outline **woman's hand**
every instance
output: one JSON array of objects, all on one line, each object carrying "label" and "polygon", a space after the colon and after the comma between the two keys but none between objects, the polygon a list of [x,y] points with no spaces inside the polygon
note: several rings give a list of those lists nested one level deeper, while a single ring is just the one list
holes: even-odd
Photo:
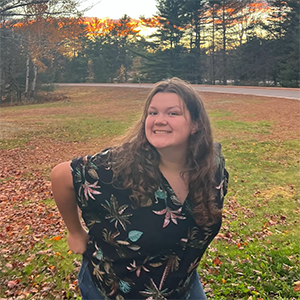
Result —
[{"label": "woman's hand", "polygon": [[83,229],[79,232],[71,233],[69,232],[67,240],[68,242],[69,248],[73,253],[78,254],[82,254],[86,251],[87,245],[89,239],[89,235],[88,234],[84,228],[81,228]]}]

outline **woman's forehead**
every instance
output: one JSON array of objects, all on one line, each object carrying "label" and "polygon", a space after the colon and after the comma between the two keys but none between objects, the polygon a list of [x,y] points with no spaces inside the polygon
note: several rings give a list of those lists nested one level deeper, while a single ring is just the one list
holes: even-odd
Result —
[{"label": "woman's forehead", "polygon": [[160,93],[156,93],[152,98],[149,104],[150,107],[167,107],[165,106],[174,107],[176,106],[182,108],[186,105],[182,99],[179,95],[175,93],[171,93],[159,92]]}]

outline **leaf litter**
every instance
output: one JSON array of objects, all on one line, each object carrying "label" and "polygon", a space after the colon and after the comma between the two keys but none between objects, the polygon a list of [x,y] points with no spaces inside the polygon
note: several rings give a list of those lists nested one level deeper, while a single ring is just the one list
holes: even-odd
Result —
[{"label": "leaf litter", "polygon": [[[79,155],[95,152],[107,146],[107,142],[104,138],[97,144],[74,142],[65,142],[49,140],[40,137],[31,139],[25,146],[1,151],[0,158],[3,163],[0,172],[0,252],[1,256],[0,275],[0,292],[7,299],[76,299],[80,295],[76,278],[80,263],[77,256],[73,257],[74,270],[64,276],[63,281],[68,285],[65,289],[57,287],[57,283],[50,279],[60,271],[50,258],[64,260],[69,252],[61,252],[53,250],[53,243],[65,240],[65,227],[55,206],[49,203],[53,200],[49,178],[50,169],[58,163]],[[257,100],[265,98],[254,97],[252,101],[243,102],[243,97],[229,95],[234,101],[226,102],[227,95],[218,95],[220,100],[213,104],[213,95],[209,93],[201,93],[208,109],[220,109],[234,112],[238,118],[250,121],[270,120],[276,122],[269,134],[262,136],[263,140],[285,139],[293,139],[299,135],[295,129],[296,122],[291,122],[298,112],[295,101],[288,101],[290,105],[285,105],[277,99]],[[268,237],[273,234],[271,228],[288,222],[288,218],[284,215],[269,214],[264,216],[266,220],[260,230],[246,237],[231,230],[231,223],[239,220],[239,212],[243,211],[244,219],[251,219],[255,214],[252,209],[242,207],[232,194],[226,198],[222,231],[217,237],[215,241],[221,240],[233,245],[242,251],[254,238],[268,243]],[[212,244],[206,258],[211,261],[204,273],[219,276],[220,270],[228,259],[219,254]],[[44,266],[34,269],[30,269],[32,261],[41,259]],[[208,294],[213,293],[208,280],[204,287]],[[236,266],[235,272],[236,276],[244,276],[243,271]],[[293,287],[294,291],[300,291],[299,281],[295,280]],[[253,198],[262,196],[264,191],[258,190],[253,194]],[[260,270],[252,270],[259,280],[262,275]],[[240,228],[247,227],[246,221],[239,221]],[[224,274],[221,280],[221,284],[225,285],[227,281]],[[43,281],[38,280],[42,273],[46,275]],[[246,257],[241,263],[251,263]],[[255,287],[249,286],[249,291],[255,292]],[[217,131],[218,138],[222,139],[222,133]],[[238,264],[230,260],[230,264]],[[254,110],[253,114],[246,113]],[[293,256],[289,259],[298,259]],[[15,273],[14,270],[23,270]]]}]

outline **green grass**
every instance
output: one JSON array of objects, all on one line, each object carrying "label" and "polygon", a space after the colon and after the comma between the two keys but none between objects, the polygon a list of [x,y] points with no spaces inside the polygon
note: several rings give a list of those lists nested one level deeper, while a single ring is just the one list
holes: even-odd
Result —
[{"label": "green grass", "polygon": [[230,117],[232,116],[232,112],[224,110],[216,110],[212,111],[209,111],[209,116],[211,120],[216,120],[220,118]]},{"label": "green grass", "polygon": [[30,141],[33,136],[33,134],[25,134],[21,137],[18,137],[8,138],[0,140],[0,149],[4,150],[7,149],[13,149],[19,147],[24,147],[24,145]]},{"label": "green grass", "polygon": [[299,294],[293,288],[293,283],[299,280],[299,257],[294,253],[299,253],[299,243],[285,243],[280,251],[271,244],[264,244],[264,242],[253,241],[246,246],[239,248],[234,245],[221,245],[218,241],[216,249],[220,252],[218,257],[222,263],[219,267],[215,265],[213,259],[217,252],[208,251],[205,260],[203,260],[199,268],[199,272],[203,279],[213,290],[213,299],[250,299],[275,299],[299,299]]},{"label": "green grass", "polygon": [[[99,102],[95,101],[90,103],[87,108],[85,101],[78,101],[76,97],[71,100],[51,103],[46,103],[2,108],[3,113],[7,116],[2,121],[2,135],[0,138],[0,149],[13,149],[19,147],[23,147],[30,141],[40,137],[59,141],[76,142],[85,142],[89,140],[98,139],[102,137],[116,137],[124,134],[129,127],[138,120],[140,116],[140,112],[132,108],[134,103],[140,104],[141,100],[132,101],[131,108],[124,107],[121,96],[111,104],[113,99],[106,96]],[[17,115],[21,117],[17,120]]]},{"label": "green grass", "polygon": [[97,118],[94,116],[91,117],[86,115],[81,117],[70,117],[63,115],[52,116],[48,121],[43,124],[36,124],[34,131],[28,131],[25,133],[15,133],[4,139],[0,140],[0,149],[12,149],[18,147],[22,147],[31,140],[41,136],[44,138],[60,141],[77,142],[84,142],[88,140],[104,137],[114,137],[123,135],[128,128],[137,118],[135,114],[133,114],[128,116],[128,120],[117,120],[105,118]]},{"label": "green grass", "polygon": [[240,133],[249,133],[247,134],[258,133],[262,135],[267,134],[268,134],[271,127],[270,123],[265,121],[257,122],[248,122],[229,120],[214,120],[212,123],[214,128],[225,130],[231,133],[231,134]]},{"label": "green grass", "polygon": [[[16,254],[10,258],[13,264],[17,264],[17,262],[24,262],[18,265],[18,268],[9,269],[9,277],[14,278],[21,278],[21,283],[26,287],[31,287],[31,290],[37,289],[41,286],[51,287],[53,293],[57,292],[70,290],[69,283],[70,279],[74,281],[76,280],[76,276],[74,273],[74,269],[79,270],[78,264],[81,259],[80,255],[75,255],[69,252],[65,239],[57,240],[46,238],[34,245],[30,252],[22,255]],[[31,299],[35,293],[27,294],[27,299]],[[5,271],[5,273],[0,272],[2,278],[8,275]],[[51,293],[47,294],[51,299],[52,297]],[[78,263],[74,264],[76,260]]]},{"label": "green grass", "polygon": [[86,141],[90,139],[98,138],[104,136],[112,137],[117,136],[123,135],[128,127],[128,122],[116,120],[105,119],[101,119],[93,117],[88,119],[84,118],[81,119],[71,120],[66,119],[53,128],[52,131],[45,132],[44,136],[46,136],[57,140],[68,141]]}]

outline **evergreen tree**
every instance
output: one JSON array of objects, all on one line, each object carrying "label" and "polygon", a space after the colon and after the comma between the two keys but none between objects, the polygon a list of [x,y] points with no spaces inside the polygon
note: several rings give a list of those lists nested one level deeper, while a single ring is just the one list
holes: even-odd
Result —
[{"label": "evergreen tree", "polygon": [[284,53],[282,58],[279,63],[279,71],[278,78],[281,85],[287,87],[300,87],[300,62],[299,58],[300,50],[300,30],[299,23],[300,3],[296,0],[288,1],[286,3],[288,7],[286,17],[282,25],[284,31],[284,35],[282,44],[284,45]]},{"label": "evergreen tree", "polygon": [[268,17],[261,21],[260,25],[265,34],[264,40],[268,41],[270,56],[275,60],[269,75],[275,86],[279,84],[293,87],[299,86],[299,11],[300,13],[299,5],[299,1],[295,0],[279,1],[281,0],[269,0],[268,2],[270,6]]},{"label": "evergreen tree", "polygon": [[237,0],[220,0],[219,3],[216,3],[217,7],[217,12],[216,16],[219,22],[218,23],[219,35],[221,42],[221,47],[220,51],[221,57],[221,74],[220,74],[222,82],[225,86],[227,83],[228,76],[227,59],[228,55],[227,54],[229,50],[235,47],[235,34],[234,29],[240,17],[240,11],[244,8],[245,2]]},{"label": "evergreen tree", "polygon": [[202,52],[201,47],[205,42],[205,32],[207,21],[207,16],[206,12],[207,10],[207,0],[186,0],[184,6],[186,18],[186,31],[188,35],[189,39],[189,55],[185,55],[185,60],[188,67],[186,68],[188,72],[186,78],[188,80],[195,83],[201,83],[202,79],[203,67],[204,65],[201,61],[201,54]]},{"label": "evergreen tree", "polygon": [[181,53],[184,47],[182,42],[185,31],[187,17],[184,5],[186,1],[174,0],[157,0],[158,18],[157,16],[158,24],[158,28],[156,33],[151,36],[152,41],[148,46],[153,50],[147,55],[147,59],[141,70],[142,74],[149,80],[168,78],[174,76],[179,76],[180,70],[182,74],[181,61]]},{"label": "evergreen tree", "polygon": [[175,49],[180,43],[183,36],[184,32],[186,17],[184,7],[185,1],[179,0],[157,0],[158,17],[159,25],[158,32],[156,36],[159,40],[161,44],[162,48],[166,48]]}]

